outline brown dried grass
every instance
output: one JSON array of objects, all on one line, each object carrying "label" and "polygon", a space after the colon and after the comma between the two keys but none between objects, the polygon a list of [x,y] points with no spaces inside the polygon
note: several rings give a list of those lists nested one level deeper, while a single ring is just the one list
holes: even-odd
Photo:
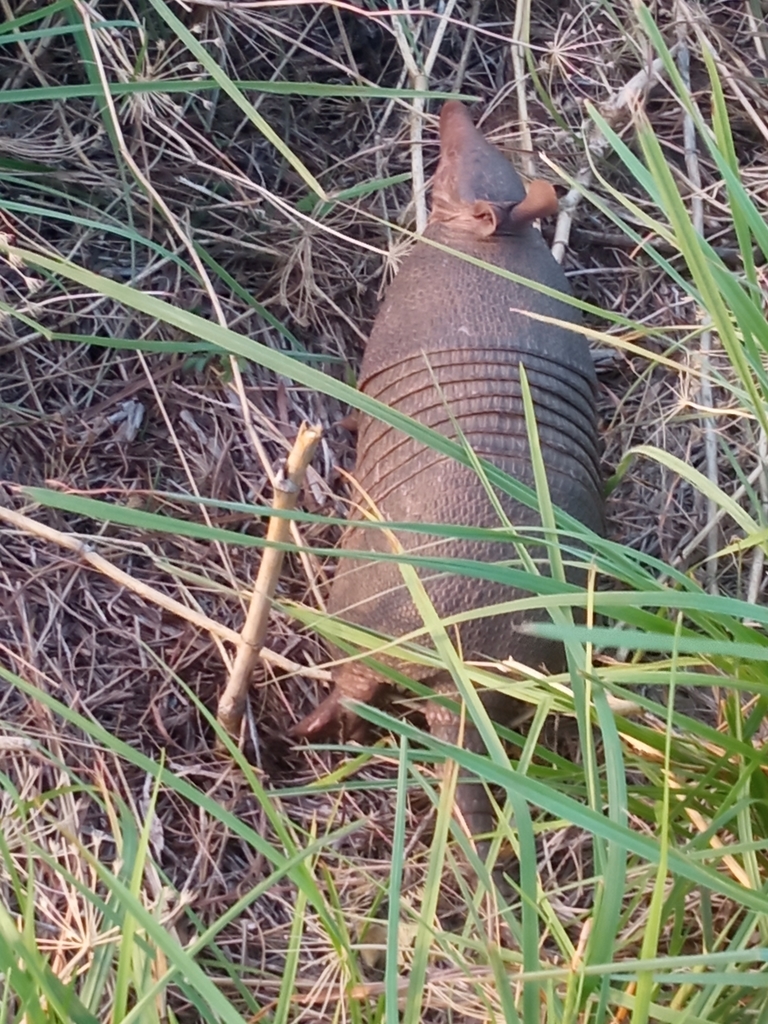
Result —
[{"label": "brown dried grass", "polygon": [[[25,314],[49,330],[110,338],[177,340],[172,330],[95,295],[53,288],[22,269],[4,268],[1,299],[16,313],[0,323],[0,471],[2,502],[60,530],[76,533],[137,579],[238,630],[254,552],[107,526],[95,535],[92,521],[28,504],[18,487],[42,484],[193,518],[200,510],[158,497],[158,492],[208,496],[223,501],[269,503],[269,479],[304,419],[323,423],[327,436],[305,495],[308,510],[344,514],[338,467],[350,468],[353,453],[335,401],[276,379],[254,365],[240,367],[241,382],[220,362],[52,341],[20,319]],[[404,247],[378,218],[410,226],[414,215],[408,183],[333,208],[324,230],[290,212],[305,192],[302,183],[222,93],[191,97],[138,95],[117,102],[126,147],[171,213],[247,292],[286,325],[331,373],[356,365],[383,285]],[[19,529],[0,524],[1,662],[137,748],[158,755],[262,831],[265,821],[238,774],[211,755],[212,730],[175,680],[179,677],[212,709],[228,669],[225,647],[90,570],[71,555]],[[5,201],[47,203],[62,219],[4,211],[4,230],[24,246],[40,247],[214,317],[269,345],[283,344],[258,311],[212,277],[214,293],[160,255],[140,263],[128,239],[75,222],[75,215],[125,225],[128,208],[137,230],[189,259],[167,221],[124,176],[93,100],[4,106],[0,155],[53,168],[30,176],[40,194],[16,195],[0,184]],[[403,85],[403,75],[389,21],[332,5],[238,6],[210,1],[193,5],[184,17],[233,78]],[[256,107],[329,191],[410,170],[405,103],[259,94]],[[642,65],[628,0],[607,9],[584,0],[537,6],[532,36],[535,67],[555,107],[572,130],[580,128],[585,100],[602,104]],[[696,382],[679,352],[679,372],[605,352],[598,361],[608,471],[631,445],[651,442],[697,465],[703,455]],[[599,212],[581,204],[566,265],[578,296],[657,329],[686,328],[696,315],[674,284],[637,256]],[[140,813],[146,781],[11,688],[0,689],[3,766],[30,802],[62,780],[53,762],[27,746],[37,740],[103,793],[118,794]],[[156,861],[204,922],[214,920],[265,869],[244,847],[171,794],[160,801]],[[348,921],[362,921],[389,869],[394,791],[363,786],[332,796],[285,798],[285,808],[297,827],[364,820],[328,863]],[[507,49],[514,10],[501,0],[498,6],[456,8],[432,73],[432,89],[463,87],[493,107],[487,124],[497,137],[516,137],[518,123]],[[620,541],[673,561],[705,524],[706,509],[684,484],[655,463],[637,464],[610,502],[611,534]],[[318,684],[265,667],[255,682],[249,717],[252,755],[272,787],[299,787],[327,774],[339,755],[286,744],[286,729],[318,698]],[[287,883],[262,898],[219,938],[221,948],[256,966],[259,992],[278,986],[293,912]],[[736,81],[758,113],[768,109],[764,52],[748,21],[748,3],[690,8],[729,61]],[[109,79],[176,77],[186,74],[189,55],[177,41],[115,30],[100,50]],[[10,88],[84,81],[77,54],[53,37],[0,54],[2,78]],[[59,936],[48,951],[63,973],[91,939],[86,906],[53,874],[38,921]],[[567,897],[575,915],[590,886],[579,837],[556,832],[542,850],[542,872],[554,886],[587,876]],[[766,134],[733,95],[731,113],[747,182],[761,200],[768,193]],[[528,120],[534,148],[575,174],[582,157],[530,88]],[[308,935],[301,992],[308,990],[307,1017],[329,1019],[323,1000],[339,982],[323,942]],[[322,643],[279,613],[272,615],[269,649],[308,669],[324,663]],[[287,557],[282,594],[311,605],[322,601],[326,574],[319,558]],[[671,162],[680,163],[680,109],[658,85],[647,107]],[[708,234],[725,248],[733,245],[715,168],[702,158]],[[416,797],[411,806],[408,885],[423,885],[429,802]],[[70,799],[69,814],[95,837],[104,824],[83,793]],[[716,428],[749,451],[755,439],[725,404]],[[395,778],[395,761],[385,756],[358,774],[360,784]],[[211,523],[245,531],[261,529],[248,516],[207,510]],[[333,528],[302,526],[304,543],[329,548],[336,540]],[[451,1001],[447,986],[434,993],[433,1019],[449,1019]],[[447,886],[441,909],[447,923],[463,898],[452,883]],[[617,166],[600,169],[618,188],[633,189]],[[428,172],[437,151],[431,130],[424,151]],[[93,840],[99,857],[115,855],[108,839]],[[43,820],[29,823],[42,845],[48,841]],[[132,17],[128,4],[113,3],[113,16]],[[72,869],[91,885],[86,866],[72,858]],[[472,1000],[453,1009],[469,1017],[478,1011]],[[694,50],[694,91],[704,82]],[[34,0],[18,0],[14,15],[32,8]]]}]

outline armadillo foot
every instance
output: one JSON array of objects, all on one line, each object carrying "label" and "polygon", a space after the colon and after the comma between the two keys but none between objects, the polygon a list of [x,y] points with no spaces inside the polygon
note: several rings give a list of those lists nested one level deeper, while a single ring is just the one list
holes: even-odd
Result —
[{"label": "armadillo foot", "polygon": [[294,738],[310,738],[326,733],[334,726],[338,725],[341,717],[342,707],[340,703],[340,694],[337,687],[314,709],[289,730],[289,735]]},{"label": "armadillo foot", "polygon": [[372,703],[380,686],[380,681],[371,673],[354,665],[345,666],[336,678],[336,684],[332,692],[316,708],[290,729],[289,735],[295,738],[317,738],[334,730],[344,739],[364,740],[367,732],[367,724],[358,715],[344,707],[341,702],[346,697],[365,703]]}]

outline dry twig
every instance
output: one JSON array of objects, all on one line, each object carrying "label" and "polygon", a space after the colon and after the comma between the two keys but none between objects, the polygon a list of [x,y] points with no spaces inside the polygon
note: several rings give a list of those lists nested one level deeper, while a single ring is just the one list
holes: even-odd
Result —
[{"label": "dry twig", "polygon": [[526,91],[527,79],[525,63],[525,54],[530,42],[530,0],[517,0],[512,40],[510,44],[515,87],[517,99],[520,146],[523,152],[523,170],[530,181],[536,177],[536,173]]},{"label": "dry twig", "polygon": [[[686,168],[692,189],[691,200],[691,215],[694,228],[703,238],[704,234],[704,208],[702,194],[702,182],[693,117],[686,111],[683,118],[683,134]],[[706,519],[710,526],[707,537],[706,588],[713,594],[717,592],[717,553],[719,546],[719,535],[716,522],[718,507],[713,498],[706,498]],[[712,332],[707,326],[701,333],[699,350],[701,379],[700,388],[701,404],[708,410],[714,410],[712,385],[710,376],[711,366]],[[718,464],[717,439],[711,412],[707,412],[702,418],[702,427],[704,434],[707,477],[714,486],[718,487]],[[690,54],[686,39],[686,29],[684,17],[688,12],[687,4],[678,4],[679,19],[677,30],[678,37],[677,62],[681,77],[690,90]]]},{"label": "dry twig", "polygon": [[[117,584],[129,590],[146,602],[157,606],[186,621],[212,636],[234,644],[240,644],[241,634],[170,597],[118,568],[78,538],[36,521],[16,511],[0,505],[0,519],[22,532],[71,551],[85,563]],[[300,672],[309,677],[324,681],[330,680],[330,674],[325,671],[306,668],[276,653],[264,648],[258,652],[259,657],[276,668],[289,673]]]},{"label": "dry twig", "polygon": [[[593,183],[593,164],[602,158],[608,149],[609,143],[594,123],[588,130],[586,139],[587,163],[573,176],[576,183],[561,201],[552,249],[553,257],[561,263],[569,243],[570,233],[574,215],[583,195],[583,191]],[[647,67],[636,74],[610,99],[599,108],[610,125],[614,125],[636,104],[655,78],[663,71],[663,61],[658,57]],[[544,155],[544,162],[557,171],[555,164]]]},{"label": "dry twig", "polygon": [[[254,586],[246,621],[240,638],[234,666],[226,686],[220,698],[217,713],[218,721],[231,737],[238,739],[252,673],[260,655],[260,650],[266,634],[271,603],[282,568],[284,552],[276,547],[268,547],[264,552]],[[306,471],[322,435],[322,428],[318,425],[310,427],[303,423],[283,470],[275,480],[274,509],[280,512],[294,508],[303,483]],[[290,520],[273,515],[269,522],[267,543],[287,543],[290,533]]]},{"label": "dry twig", "polygon": [[[419,31],[411,19],[403,15],[394,18],[392,24],[404,64],[407,69],[412,89],[427,91],[431,73],[456,4],[456,0],[449,0],[444,9],[438,17],[437,27],[428,53],[421,68],[409,44],[409,35],[414,41],[418,39]],[[420,96],[413,100],[410,119],[410,135],[414,201],[416,209],[416,232],[422,233],[427,223],[426,190],[424,171],[422,129],[425,100]],[[409,30],[407,35],[403,26],[405,20]]]}]

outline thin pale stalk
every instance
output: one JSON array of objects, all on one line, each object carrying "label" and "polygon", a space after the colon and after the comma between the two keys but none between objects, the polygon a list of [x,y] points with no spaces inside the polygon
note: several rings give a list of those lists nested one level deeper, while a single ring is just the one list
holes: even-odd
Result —
[{"label": "thin pale stalk", "polygon": [[[265,549],[254,586],[247,616],[240,638],[234,666],[226,686],[220,698],[217,713],[218,721],[231,737],[238,739],[252,673],[259,659],[261,647],[266,636],[271,604],[282,568],[284,552],[271,546]],[[304,481],[305,475],[322,435],[322,427],[302,425],[284,467],[275,480],[274,509],[278,511],[293,510]],[[290,540],[290,520],[273,515],[269,522],[266,542],[273,544],[284,544]]]}]

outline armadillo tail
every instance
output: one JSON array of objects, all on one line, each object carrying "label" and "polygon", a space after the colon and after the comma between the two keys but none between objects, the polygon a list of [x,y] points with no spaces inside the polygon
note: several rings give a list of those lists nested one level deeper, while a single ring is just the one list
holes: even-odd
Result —
[{"label": "armadillo tail", "polygon": [[[460,822],[470,837],[475,838],[491,832],[495,826],[495,818],[489,795],[481,780],[471,772],[460,770],[455,797],[455,809]],[[459,715],[434,701],[430,701],[425,712],[432,736],[476,753],[486,753],[486,748],[478,731],[471,722],[464,720],[463,727]],[[443,695],[456,697],[454,683],[441,683],[436,684],[433,690]],[[488,844],[478,844],[478,852],[485,850]]]}]

